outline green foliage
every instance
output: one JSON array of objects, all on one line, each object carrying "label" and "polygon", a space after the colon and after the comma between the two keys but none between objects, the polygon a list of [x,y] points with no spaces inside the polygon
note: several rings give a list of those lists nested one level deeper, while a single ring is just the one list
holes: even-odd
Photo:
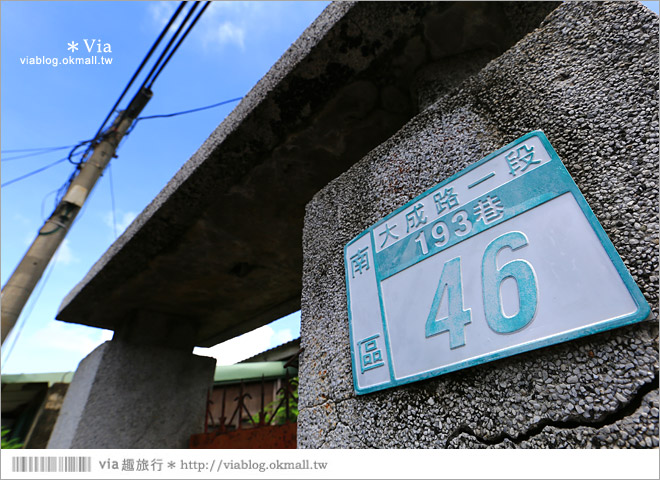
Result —
[{"label": "green foliage", "polygon": [[22,448],[23,445],[15,439],[7,439],[11,431],[7,428],[2,428],[1,433],[1,449],[17,449]]},{"label": "green foliage", "polygon": [[[273,418],[270,422],[271,425],[282,425],[287,423],[286,412],[286,407],[284,401],[284,393],[280,391],[275,400],[264,407],[264,411],[266,415],[266,422]],[[297,404],[298,400],[297,388],[298,382],[298,377],[294,377],[291,381],[291,384],[296,388],[292,394],[293,397],[288,399],[289,407],[289,414],[288,418],[290,423],[297,422],[298,410]],[[252,420],[257,425],[259,421],[259,413],[252,416]]]},{"label": "green foliage", "polygon": [[[284,402],[277,410],[271,423],[273,425],[281,425],[286,423],[286,408]],[[289,422],[296,422],[298,414],[297,401],[297,395],[293,398],[289,398]],[[273,414],[274,409],[278,406],[284,397],[268,405],[265,410],[266,410],[267,419],[270,419]]]}]

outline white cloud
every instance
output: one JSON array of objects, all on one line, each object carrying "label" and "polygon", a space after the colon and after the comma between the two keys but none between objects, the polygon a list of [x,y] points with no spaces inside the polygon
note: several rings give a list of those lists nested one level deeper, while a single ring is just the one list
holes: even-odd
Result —
[{"label": "white cloud", "polygon": [[15,221],[19,222],[24,225],[31,225],[33,222],[27,217],[19,213],[14,213],[13,217]]},{"label": "white cloud", "polygon": [[211,4],[205,13],[211,17],[216,17],[220,15],[227,15],[232,14],[246,16],[255,14],[264,10],[263,2],[245,1],[218,1]]},{"label": "white cloud", "polygon": [[114,333],[115,332],[111,330],[107,330],[103,329],[101,333],[101,338],[100,336],[101,342],[109,341],[112,340]]},{"label": "white cloud", "polygon": [[274,333],[274,334],[271,340],[271,348],[281,345],[290,341],[294,338],[293,334],[290,329],[283,329]]},{"label": "white cloud", "polygon": [[[256,17],[264,10],[259,2],[214,1],[209,6],[193,31],[191,37],[196,37],[196,41],[201,43],[204,48],[234,45],[244,51],[247,32],[246,24],[258,24],[260,20]],[[178,6],[178,2],[161,1],[150,3],[148,7],[149,16],[158,29],[162,29],[167,23]],[[189,11],[189,7],[185,7],[170,30],[177,28],[182,20]],[[196,16],[196,11],[192,18]]]},{"label": "white cloud", "polygon": [[69,240],[65,238],[59,248],[56,254],[55,261],[58,264],[64,265],[68,265],[72,263],[76,263],[80,261],[78,257],[76,257],[71,248]]},{"label": "white cloud", "polygon": [[35,233],[30,233],[25,235],[23,242],[24,246],[30,246],[33,242],[35,239]]},{"label": "white cloud", "polygon": [[244,42],[246,33],[245,29],[228,20],[219,25],[208,25],[203,29],[202,36],[203,45],[208,48],[211,45],[216,45],[223,46],[229,44],[234,44],[240,48],[243,52],[245,49],[245,44]]},{"label": "white cloud", "polygon": [[[178,2],[161,1],[159,2],[150,2],[148,8],[149,13],[152,19],[161,30],[167,23],[178,6]],[[179,19],[183,18],[179,14]],[[173,25],[178,27],[178,24]]]},{"label": "white cloud", "polygon": [[[117,234],[120,235],[132,222],[137,216],[137,213],[130,211],[117,214]],[[104,223],[112,230],[114,231],[113,222],[113,215],[112,211],[108,211],[103,218]]]},{"label": "white cloud", "polygon": [[217,359],[217,365],[230,365],[241,361],[271,348],[272,340],[275,336],[275,332],[272,327],[265,325],[255,330],[209,348],[203,348],[199,347],[195,348],[193,353],[197,355],[213,357]]},{"label": "white cloud", "polygon": [[87,355],[106,340],[107,336],[106,329],[99,334],[100,329],[92,329],[79,325],[60,322],[54,320],[47,323],[45,327],[37,331],[30,339],[30,349],[39,350],[52,349],[58,351],[65,351],[78,353],[83,356]]}]

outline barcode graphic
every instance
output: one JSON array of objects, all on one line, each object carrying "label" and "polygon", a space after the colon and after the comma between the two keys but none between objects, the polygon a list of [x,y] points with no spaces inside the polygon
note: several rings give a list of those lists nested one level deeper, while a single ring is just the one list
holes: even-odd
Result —
[{"label": "barcode graphic", "polygon": [[29,457],[16,457],[12,458],[12,472],[91,472],[91,457],[65,457],[43,456],[33,456]]}]

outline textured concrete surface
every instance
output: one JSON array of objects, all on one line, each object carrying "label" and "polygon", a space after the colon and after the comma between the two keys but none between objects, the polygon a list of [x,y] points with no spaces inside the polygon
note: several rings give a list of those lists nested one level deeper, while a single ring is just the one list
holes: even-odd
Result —
[{"label": "textured concrete surface", "polygon": [[317,194],[307,206],[303,239],[302,355],[300,362],[300,405],[298,443],[300,448],[439,448],[658,447],[658,322],[652,320],[441,376],[437,378],[358,397],[353,393],[342,247],[371,224],[439,182],[531,130],[542,129],[582,191],[658,318],[658,17],[635,2],[563,3],[533,32],[456,88],[443,80],[433,83],[433,75],[425,72],[421,84],[430,105],[388,140]]},{"label": "textured concrete surface", "polygon": [[[479,2],[362,2],[331,4],[260,81],[66,298],[57,319],[116,330],[121,319],[129,318],[134,310],[163,311],[198,323],[195,344],[207,347],[265,324],[299,308],[302,271],[302,230],[305,204],[321,188],[394,133],[434,98],[438,75],[431,75],[431,81],[419,73],[422,69],[432,72],[452,64],[453,75],[443,77],[446,84],[454,84],[498,55],[538,24],[555,3]],[[474,60],[459,63],[463,71],[450,59],[465,54]],[[166,326],[154,315],[151,329],[163,331]]]},{"label": "textured concrete surface", "polygon": [[202,432],[206,406],[207,390],[211,387],[215,366],[215,359],[196,356],[183,350],[133,344],[122,341],[113,340],[102,344],[81,362],[70,385],[47,448],[186,448],[191,435]]}]

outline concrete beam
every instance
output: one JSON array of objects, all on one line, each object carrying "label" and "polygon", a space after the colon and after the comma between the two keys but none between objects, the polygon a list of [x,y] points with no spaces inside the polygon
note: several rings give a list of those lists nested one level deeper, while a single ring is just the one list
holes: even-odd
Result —
[{"label": "concrete beam", "polygon": [[[299,309],[302,282],[302,234],[304,207],[316,192],[401,128],[424,105],[431,100],[421,72],[462,54],[479,50],[483,64],[500,54],[537,25],[557,4],[545,2],[388,2],[332,3],[279,60],[89,272],[63,301],[57,319],[115,330],[121,320],[142,309],[199,320],[194,344],[207,347],[260,326]],[[462,72],[448,83],[459,82],[469,72]]]}]

